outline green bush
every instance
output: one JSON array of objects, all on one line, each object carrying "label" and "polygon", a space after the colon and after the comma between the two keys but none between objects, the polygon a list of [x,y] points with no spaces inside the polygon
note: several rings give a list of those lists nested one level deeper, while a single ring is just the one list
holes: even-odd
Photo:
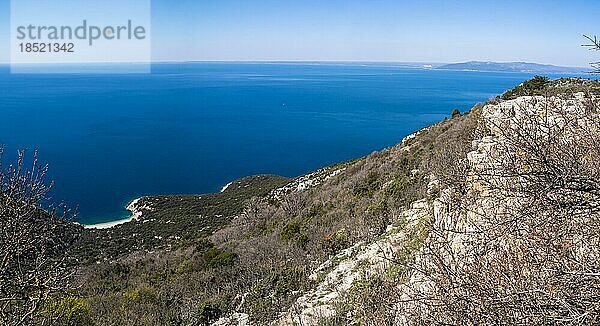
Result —
[{"label": "green bush", "polygon": [[123,293],[124,300],[128,304],[156,304],[159,300],[159,296],[155,289],[148,286],[142,286],[141,288],[129,290]]},{"label": "green bush", "polygon": [[185,259],[180,262],[175,270],[176,275],[177,274],[189,274],[199,270],[201,264],[198,263],[198,262],[191,259]]},{"label": "green bush", "polygon": [[299,247],[305,248],[309,240],[308,236],[305,233],[303,229],[303,223],[300,221],[292,221],[285,226],[281,232],[281,238],[283,241],[296,243]]},{"label": "green bush", "polygon": [[391,302],[398,300],[398,292],[397,284],[387,279],[382,275],[375,274],[370,276],[364,275],[361,278],[354,281],[347,295],[345,303],[351,311],[354,311],[353,317],[355,324],[364,325],[362,324],[384,325],[395,319],[396,310],[388,308]]},{"label": "green bush", "polygon": [[294,267],[282,267],[270,273],[251,288],[246,300],[250,316],[257,321],[266,322],[270,321],[276,318],[279,312],[290,305],[295,298],[296,291],[303,290],[307,284],[307,279],[304,272],[300,268]]},{"label": "green bush", "polygon": [[454,110],[452,112],[452,118],[454,118],[460,116],[461,114],[460,110],[458,108],[454,108]]},{"label": "green bush", "polygon": [[52,320],[52,325],[74,326],[77,325],[91,325],[93,324],[90,318],[90,308],[85,299],[74,297],[65,297],[59,300],[51,299],[46,303],[43,315],[45,320]]},{"label": "green bush", "polygon": [[235,262],[236,256],[234,253],[223,251],[217,248],[212,247],[203,254],[202,258],[206,266],[212,268],[222,267],[227,266],[231,266]]},{"label": "green bush", "polygon": [[502,95],[502,99],[507,100],[513,99],[522,96],[528,96],[545,95],[548,86],[550,82],[549,78],[540,76],[536,76],[531,79],[526,81],[512,89],[506,92]]},{"label": "green bush", "polygon": [[360,197],[372,197],[375,192],[382,186],[379,179],[379,173],[376,171],[370,171],[367,175],[363,182],[354,189],[354,194]]},{"label": "green bush", "polygon": [[412,181],[410,177],[404,175],[400,175],[392,180],[392,181],[385,189],[384,195],[389,198],[395,199],[395,200],[403,198],[406,194],[406,190],[409,186]]},{"label": "green bush", "polygon": [[320,203],[313,204],[309,207],[305,216],[309,219],[323,216],[326,214],[326,210],[325,206],[322,203],[318,202]]}]

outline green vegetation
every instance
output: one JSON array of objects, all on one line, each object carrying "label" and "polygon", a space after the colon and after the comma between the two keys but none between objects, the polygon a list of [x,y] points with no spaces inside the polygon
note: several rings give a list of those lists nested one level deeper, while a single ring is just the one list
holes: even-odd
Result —
[{"label": "green vegetation", "polygon": [[328,254],[333,255],[342,250],[350,246],[349,240],[349,236],[345,228],[342,228],[331,233],[324,236],[321,242],[321,248],[323,252]]},{"label": "green vegetation", "polygon": [[308,285],[304,271],[298,268],[290,267],[281,267],[267,275],[257,284],[251,288],[247,298],[249,312],[252,318],[260,322],[267,322],[273,320],[282,311],[288,307],[298,295],[297,291],[306,289]]},{"label": "green vegetation", "polygon": [[551,80],[547,77],[535,76],[534,78],[526,81],[512,89],[504,93],[501,98],[504,100],[514,99],[520,96],[535,96],[539,95],[546,96],[555,96],[568,97],[575,93],[582,92],[585,94],[600,95],[600,82],[579,78],[562,78],[555,80]]},{"label": "green vegetation", "polygon": [[[362,275],[361,278],[354,281],[351,288],[343,301],[340,311],[349,311],[353,312],[351,320],[346,320],[345,323],[361,325],[363,324],[384,325],[388,325],[390,320],[394,320],[394,311],[391,306],[393,304],[391,300],[397,297],[397,288],[395,283],[384,275]],[[340,324],[339,319],[337,324]]]},{"label": "green vegetation", "polygon": [[202,257],[205,265],[208,267],[212,268],[230,266],[235,262],[236,256],[234,253],[226,252],[219,249],[213,247],[204,253]]},{"label": "green vegetation", "polygon": [[303,223],[300,221],[294,221],[285,225],[281,233],[281,239],[287,242],[294,242],[299,246],[303,248],[305,247],[309,240],[308,236],[306,235],[303,227]]},{"label": "green vegetation", "polygon": [[137,289],[127,291],[123,293],[124,300],[126,304],[130,305],[139,304],[156,304],[158,301],[158,295],[155,289],[149,286],[143,286]]},{"label": "green vegetation", "polygon": [[216,296],[200,303],[197,313],[199,317],[199,322],[203,324],[209,324],[216,321],[226,313],[227,303],[232,300],[226,296]]},{"label": "green vegetation", "polygon": [[502,95],[502,99],[506,100],[515,98],[521,96],[528,96],[545,95],[547,91],[547,87],[550,82],[549,78],[540,76],[536,76],[532,79],[526,81],[512,89],[506,92]]},{"label": "green vegetation", "polygon": [[454,118],[460,116],[461,114],[460,110],[458,108],[454,108],[454,110],[452,112],[451,117]]},{"label": "green vegetation", "polygon": [[53,321],[54,325],[67,326],[89,325],[93,323],[90,317],[90,308],[84,299],[73,297],[65,297],[60,299],[51,299],[45,304],[43,313],[45,317],[44,319]]},{"label": "green vegetation", "polygon": [[355,188],[354,192],[357,196],[364,197],[372,197],[375,192],[381,187],[381,183],[379,179],[379,175],[377,171],[370,171],[363,182]]},{"label": "green vegetation", "polygon": [[139,220],[117,226],[110,229],[87,229],[76,253],[79,260],[90,263],[106,258],[110,259],[123,256],[141,250],[151,250],[192,246],[228,224],[234,216],[242,212],[245,201],[255,196],[265,197],[271,190],[286,184],[290,179],[271,175],[260,175],[243,178],[234,182],[222,193],[199,195],[182,195],[143,197],[139,202],[140,206],[150,207],[142,210],[142,216]]},{"label": "green vegetation", "polygon": [[412,263],[415,254],[421,247],[428,236],[432,228],[433,217],[429,217],[427,218],[423,218],[419,220],[416,226],[412,231],[409,238],[405,242],[402,247],[400,251],[396,253],[395,257],[396,267],[405,267]]}]

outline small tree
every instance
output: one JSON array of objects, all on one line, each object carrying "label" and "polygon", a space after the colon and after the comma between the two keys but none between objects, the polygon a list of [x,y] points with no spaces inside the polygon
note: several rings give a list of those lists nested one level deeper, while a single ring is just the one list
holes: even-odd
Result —
[{"label": "small tree", "polygon": [[47,303],[67,285],[71,273],[67,267],[66,252],[76,241],[79,228],[55,212],[44,210],[40,204],[45,200],[50,187],[45,180],[47,166],[40,166],[35,152],[31,165],[27,168],[25,151],[19,151],[16,164],[6,166],[2,165],[3,150],[0,146],[0,325],[27,325],[39,322]]},{"label": "small tree", "polygon": [[454,110],[452,112],[452,118],[454,118],[461,115],[461,113],[459,109],[458,108],[454,108]]}]

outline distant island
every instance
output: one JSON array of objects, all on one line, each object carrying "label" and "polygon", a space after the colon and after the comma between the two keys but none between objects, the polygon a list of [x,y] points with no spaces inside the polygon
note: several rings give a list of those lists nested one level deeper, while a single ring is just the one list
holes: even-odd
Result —
[{"label": "distant island", "polygon": [[580,67],[566,67],[543,64],[520,62],[493,62],[471,61],[469,62],[448,64],[437,67],[436,69],[453,70],[481,71],[494,72],[511,72],[534,73],[583,73],[590,72],[590,68]]}]

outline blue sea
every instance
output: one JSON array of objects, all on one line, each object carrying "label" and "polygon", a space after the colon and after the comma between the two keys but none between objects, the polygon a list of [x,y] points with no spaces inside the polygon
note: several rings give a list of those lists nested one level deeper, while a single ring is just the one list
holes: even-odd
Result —
[{"label": "blue sea", "polygon": [[269,173],[294,177],[330,164],[362,156],[397,143],[405,136],[421,128],[444,119],[457,107],[463,112],[533,76],[529,74],[433,70],[382,64],[230,63],[166,63],[153,65],[151,74],[110,75],[10,74],[7,66],[0,69],[0,144],[5,144],[5,161],[15,157],[16,149],[39,149],[40,160],[49,164],[49,178],[54,181],[52,199],[78,208],[80,222],[90,224],[117,220],[128,216],[124,206],[133,199],[145,195],[174,194],[198,194],[218,191],[228,182],[247,175]]}]

